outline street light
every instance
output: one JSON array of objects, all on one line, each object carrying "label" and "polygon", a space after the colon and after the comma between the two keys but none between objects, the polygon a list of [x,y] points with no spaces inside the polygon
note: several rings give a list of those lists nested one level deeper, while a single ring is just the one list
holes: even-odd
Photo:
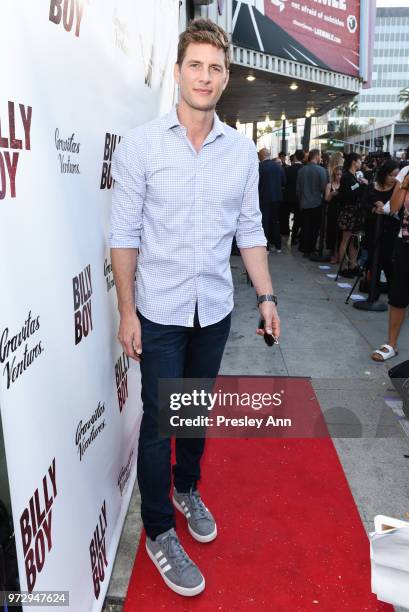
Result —
[{"label": "street light", "polygon": [[257,78],[253,75],[249,75],[245,78],[250,82],[251,82],[255,80]]},{"label": "street light", "polygon": [[292,83],[289,87],[290,89],[294,91],[298,89],[298,87],[297,83],[293,82],[295,83]]},{"label": "street light", "polygon": [[281,114],[282,127],[281,150],[285,153],[287,152],[286,131],[286,116],[284,112]]}]

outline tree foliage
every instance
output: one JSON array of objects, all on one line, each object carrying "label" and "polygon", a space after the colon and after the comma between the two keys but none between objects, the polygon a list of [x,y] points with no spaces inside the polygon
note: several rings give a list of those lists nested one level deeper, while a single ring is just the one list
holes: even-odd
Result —
[{"label": "tree foliage", "polygon": [[409,120],[409,87],[405,87],[407,88],[402,89],[399,94],[399,98],[398,98],[400,102],[405,102],[405,106],[402,111],[401,114],[401,118],[404,120]]},{"label": "tree foliage", "polygon": [[336,108],[336,112],[337,116],[341,117],[340,127],[339,134],[342,134],[342,136],[347,138],[349,136],[360,133],[360,128],[355,124],[350,125],[350,117],[356,114],[358,108],[358,104],[356,98],[347,104],[341,105]]}]

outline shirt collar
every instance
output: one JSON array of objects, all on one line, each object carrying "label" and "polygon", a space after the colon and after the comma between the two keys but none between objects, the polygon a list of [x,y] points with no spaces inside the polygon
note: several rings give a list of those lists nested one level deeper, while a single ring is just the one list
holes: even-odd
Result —
[{"label": "shirt collar", "polygon": [[178,116],[176,110],[176,106],[173,106],[171,110],[164,118],[164,125],[166,130],[168,130],[181,125],[179,121]]},{"label": "shirt collar", "polygon": [[222,121],[221,121],[216,113],[214,113],[214,118],[213,131],[217,137],[218,136],[222,134],[225,134],[224,125]]},{"label": "shirt collar", "polygon": [[[183,127],[179,120],[177,113],[177,107],[173,106],[171,110],[165,117],[165,121],[164,123],[166,131],[177,126]],[[217,114],[214,112],[214,120],[213,127],[209,135],[216,137],[220,136],[221,134],[225,134],[224,125],[220,120]]]}]

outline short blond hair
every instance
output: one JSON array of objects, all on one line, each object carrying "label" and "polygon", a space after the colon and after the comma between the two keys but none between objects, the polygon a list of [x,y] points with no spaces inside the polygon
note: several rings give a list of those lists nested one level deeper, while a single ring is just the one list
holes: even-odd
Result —
[{"label": "short blond hair", "polygon": [[180,67],[185,57],[188,45],[192,43],[203,43],[212,45],[224,51],[226,68],[228,71],[230,64],[230,48],[228,35],[224,30],[210,19],[199,18],[192,21],[184,32],[180,33],[177,54],[177,63]]}]

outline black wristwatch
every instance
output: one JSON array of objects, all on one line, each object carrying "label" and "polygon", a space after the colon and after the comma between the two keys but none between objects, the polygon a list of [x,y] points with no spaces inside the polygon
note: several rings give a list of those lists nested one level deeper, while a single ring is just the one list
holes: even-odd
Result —
[{"label": "black wristwatch", "polygon": [[268,301],[275,302],[273,303],[277,306],[278,301],[276,295],[272,294],[265,294],[263,295],[257,296],[257,306],[266,301]]}]

